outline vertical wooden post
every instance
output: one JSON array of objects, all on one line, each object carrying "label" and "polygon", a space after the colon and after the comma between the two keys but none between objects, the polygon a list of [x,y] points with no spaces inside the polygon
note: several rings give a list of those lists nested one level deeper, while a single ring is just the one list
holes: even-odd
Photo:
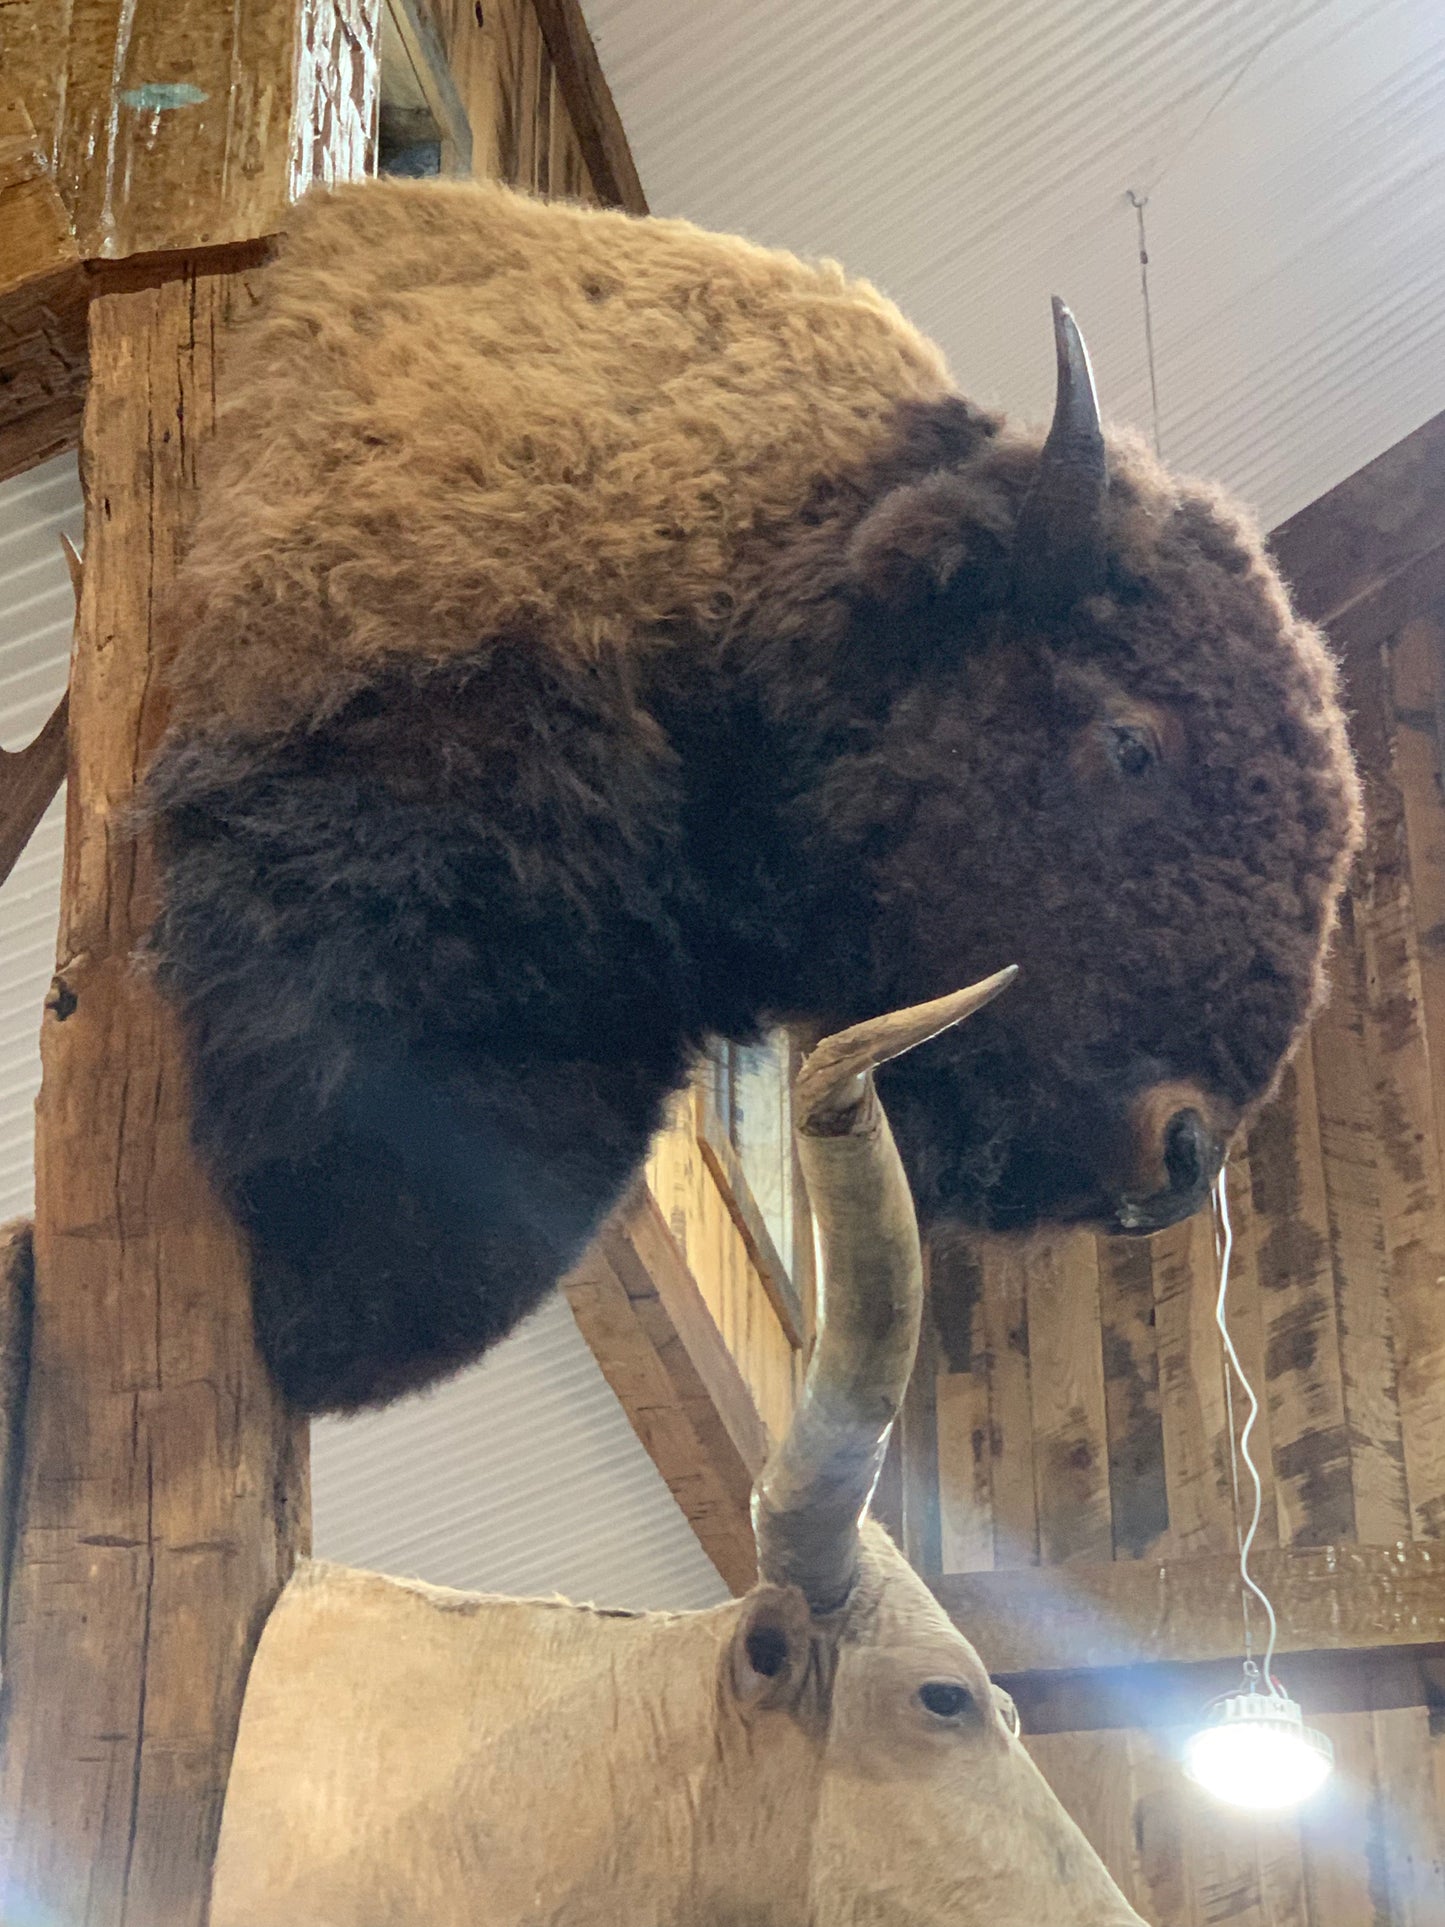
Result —
[{"label": "vertical wooden post", "polygon": [[[66,1927],[201,1927],[235,1726],[254,1640],[306,1536],[305,1431],[281,1406],[253,1347],[244,1251],[189,1152],[186,1080],[178,1036],[136,957],[152,909],[149,853],[126,819],[138,776],[164,723],[155,612],[180,550],[200,447],[211,430],[217,399],[216,349],[233,306],[253,299],[256,279],[176,256],[136,267],[132,289],[101,294],[90,305],[91,376],[82,441],[87,551],[72,678],[67,849],[57,975],[42,1031],[43,1085],[38,1108],[34,1310],[14,1558],[8,1598],[0,1756],[0,1922],[63,1921]],[[222,61],[219,78],[237,100],[269,103],[246,131],[247,156],[226,149],[208,193],[223,202],[233,180],[256,236],[281,224],[285,195],[316,175],[352,171],[369,135],[375,0],[257,0],[234,11],[271,66],[237,75]],[[258,166],[284,185],[270,209],[253,206]],[[177,28],[215,25],[210,8],[188,3]],[[176,178],[177,207],[195,211],[196,181]],[[286,145],[281,168],[266,142]]]}]

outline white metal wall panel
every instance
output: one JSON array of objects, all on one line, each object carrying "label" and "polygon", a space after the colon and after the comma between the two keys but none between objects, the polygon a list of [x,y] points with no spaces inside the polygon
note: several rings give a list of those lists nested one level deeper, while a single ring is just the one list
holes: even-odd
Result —
[{"label": "white metal wall panel", "polygon": [[1445,13],[1434,0],[1003,0],[963,6],[955,0],[584,0],[652,207],[808,254],[828,254],[879,283],[945,349],[966,391],[1029,415],[1047,411],[1052,379],[1047,296],[1059,291],[1075,306],[1091,344],[1108,413],[1152,430],[1133,192],[1146,197],[1162,449],[1172,464],[1225,481],[1252,501],[1272,527],[1445,407]]},{"label": "white metal wall panel", "polygon": [[[73,595],[59,535],[66,532],[79,547],[83,521],[76,459],[63,455],[0,486],[0,746],[14,750],[33,740],[66,687],[73,622]],[[33,1201],[33,1108],[39,1081],[39,1031],[44,999],[54,970],[64,813],[63,788],[0,891],[0,1222],[29,1212]]]},{"label": "white metal wall panel", "polygon": [[376,1415],[325,1421],[311,1428],[315,1548],[321,1556],[467,1589],[525,1594],[556,1593],[609,1606],[681,1610],[711,1605],[729,1594],[633,1432],[565,1305],[557,1296],[480,1365],[440,1389]]}]

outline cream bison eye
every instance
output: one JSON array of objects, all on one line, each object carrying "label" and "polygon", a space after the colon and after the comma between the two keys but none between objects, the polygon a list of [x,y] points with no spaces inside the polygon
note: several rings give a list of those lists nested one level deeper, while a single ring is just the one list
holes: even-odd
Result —
[{"label": "cream bison eye", "polygon": [[1110,759],[1121,774],[1132,779],[1142,778],[1152,770],[1158,760],[1158,746],[1152,735],[1146,728],[1133,724],[1110,724],[1107,729],[1107,746]]},{"label": "cream bison eye", "polygon": [[918,1690],[917,1698],[927,1711],[940,1719],[957,1720],[972,1711],[975,1704],[973,1695],[968,1688],[955,1681],[933,1680],[924,1683]]}]

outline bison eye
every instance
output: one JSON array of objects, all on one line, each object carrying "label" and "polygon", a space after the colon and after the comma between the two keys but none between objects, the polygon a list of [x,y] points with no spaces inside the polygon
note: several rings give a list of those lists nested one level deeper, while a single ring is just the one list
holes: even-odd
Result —
[{"label": "bison eye", "polygon": [[1158,761],[1158,746],[1151,732],[1146,728],[1132,724],[1115,723],[1107,726],[1106,738],[1110,759],[1121,774],[1130,779],[1138,779],[1148,775]]},{"label": "bison eye", "polygon": [[940,1719],[957,1720],[974,1708],[974,1697],[967,1687],[953,1681],[935,1680],[926,1682],[919,1688],[917,1697],[926,1710]]}]

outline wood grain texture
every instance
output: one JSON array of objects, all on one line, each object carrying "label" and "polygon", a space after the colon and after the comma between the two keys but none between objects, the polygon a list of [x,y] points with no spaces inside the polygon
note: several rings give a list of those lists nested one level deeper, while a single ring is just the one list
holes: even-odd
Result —
[{"label": "wood grain texture", "polygon": [[[162,0],[18,0],[0,14],[0,56],[8,82],[25,101],[83,260],[249,239],[275,231],[292,194],[295,148],[288,136],[294,122],[310,118],[324,59],[332,76],[335,34],[357,31],[360,0],[263,0],[237,7],[178,6]],[[336,152],[342,146],[335,123],[322,119],[322,143]],[[327,104],[333,115],[344,88]]]},{"label": "wood grain texture", "polygon": [[989,1454],[994,1566],[1005,1568],[1034,1565],[1039,1557],[1039,1529],[1030,1376],[1030,1348],[1026,1260],[1021,1252],[1004,1248],[988,1251],[981,1265],[983,1364],[989,1386]]},{"label": "wood grain texture", "polygon": [[1346,901],[1333,957],[1331,999],[1314,1026],[1311,1044],[1327,1205],[1355,1532],[1364,1543],[1386,1543],[1410,1534],[1392,1308],[1382,1284],[1389,1267],[1380,1169],[1382,1149],[1377,1129],[1364,953],[1356,903]]},{"label": "wood grain texture", "polygon": [[1083,1236],[1057,1240],[1036,1250],[1026,1263],[1029,1370],[1040,1559],[1051,1566],[1112,1557],[1112,1524],[1104,1371],[1100,1338],[1099,1263],[1096,1240]]},{"label": "wood grain texture", "polygon": [[1165,1471],[1151,1255],[1146,1241],[1115,1240],[1100,1245],[1098,1259],[1099,1299],[1109,1460],[1113,1553],[1115,1558],[1146,1558],[1164,1550],[1170,1522]]},{"label": "wood grain texture", "polygon": [[0,883],[9,875],[63,781],[66,772],[68,699],[63,697],[37,736],[21,751],[0,751]]},{"label": "wood grain texture", "polygon": [[1367,1709],[1319,1719],[1336,1749],[1336,1771],[1323,1792],[1296,1815],[1252,1818],[1211,1803],[1179,1773],[1173,1737],[1163,1733],[1047,1735],[1029,1739],[1029,1750],[1076,1817],[1132,1904],[1155,1927],[1211,1927],[1224,1922],[1262,1927],[1439,1927],[1445,1916],[1445,1885],[1439,1863],[1439,1822],[1425,1797],[1428,1718],[1421,1709],[1376,1713]]},{"label": "wood grain texture", "polygon": [[35,1305],[17,1542],[6,1619],[8,1713],[0,1772],[0,1918],[21,1918],[22,1903],[77,1922],[199,1922],[246,1664],[257,1631],[304,1538],[305,1431],[282,1411],[252,1344],[245,1265],[237,1236],[213,1201],[190,1153],[182,1050],[169,1018],[132,960],[151,905],[147,852],[123,824],[136,772],[161,725],[154,672],[154,603],[173,567],[198,451],[216,405],[212,346],[239,291],[229,280],[196,278],[94,304],[85,442],[87,557],[73,677],[66,861],[57,978],[42,1034],[44,1078],[38,1111]]},{"label": "wood grain texture", "polygon": [[709,1313],[716,1330],[740,1372],[755,1407],[774,1436],[785,1430],[801,1381],[802,1355],[790,1325],[785,1327],[739,1224],[732,1202],[719,1185],[715,1163],[706,1156],[697,1130],[702,1094],[694,1088],[680,1095],[652,1149],[646,1169],[647,1185]]},{"label": "wood grain texture", "polygon": [[[24,1410],[28,1381],[34,1290],[33,1233],[29,1220],[0,1225],[0,1639],[3,1643],[4,1602],[7,1597],[18,1512],[24,1436]],[[0,1642],[0,1673],[3,1677],[4,1649]]]},{"label": "wood grain texture", "polygon": [[1202,1215],[1152,1239],[1156,1332],[1159,1351],[1160,1392],[1171,1551],[1176,1557],[1218,1555],[1236,1542],[1236,1523],[1228,1454],[1227,1410],[1223,1363],[1214,1317],[1215,1263],[1212,1227]]},{"label": "wood grain texture", "polygon": [[651,1197],[643,1194],[597,1239],[563,1286],[575,1319],[633,1427],[722,1578],[736,1593],[747,1589],[757,1574],[749,1514],[750,1485],[767,1452],[767,1432]]},{"label": "wood grain texture", "polygon": [[[357,117],[369,89],[368,0],[280,0],[227,12],[79,1],[47,10],[20,3],[5,12],[7,74],[51,107],[49,158],[84,253],[106,258],[103,275],[88,263],[90,378],[82,442],[87,551],[70,696],[67,834],[56,978],[42,1030],[43,1083],[37,1113],[33,1315],[12,1568],[5,1612],[6,1716],[0,1765],[0,1919],[42,1916],[95,1926],[199,1927],[245,1673],[258,1631],[307,1536],[305,1427],[283,1410],[253,1345],[244,1251],[191,1156],[183,1050],[172,1020],[134,959],[152,910],[150,855],[129,817],[136,777],[163,727],[156,611],[172,574],[219,395],[215,350],[235,306],[256,296],[228,256],[274,226],[292,187],[356,167]],[[156,77],[203,91],[205,114],[152,99],[145,112],[119,95]],[[208,263],[174,251],[219,243]]]},{"label": "wood grain texture", "polygon": [[620,119],[577,0],[532,0],[537,19],[598,200],[639,215],[648,213],[647,202]]},{"label": "wood grain texture", "polygon": [[1250,1137],[1249,1164],[1265,1342],[1263,1394],[1268,1404],[1280,1543],[1319,1544],[1354,1537],[1355,1525],[1326,1195],[1312,1057],[1306,1051],[1287,1070],[1279,1093]]},{"label": "wood grain texture", "polygon": [[1406,569],[1445,543],[1445,416],[1433,418],[1273,532],[1270,544],[1301,612],[1338,634],[1341,618],[1356,615]]},{"label": "wood grain texture", "polygon": [[[1231,1555],[1071,1566],[1063,1577],[1043,1567],[946,1575],[933,1582],[933,1591],[995,1671],[1011,1674],[1176,1661],[1234,1659],[1241,1647],[1238,1565]],[[1445,1644],[1445,1556],[1429,1543],[1369,1548],[1348,1543],[1329,1547],[1266,1550],[1257,1557],[1257,1571],[1280,1616],[1280,1651],[1340,1651],[1401,1646],[1436,1649]]]}]

